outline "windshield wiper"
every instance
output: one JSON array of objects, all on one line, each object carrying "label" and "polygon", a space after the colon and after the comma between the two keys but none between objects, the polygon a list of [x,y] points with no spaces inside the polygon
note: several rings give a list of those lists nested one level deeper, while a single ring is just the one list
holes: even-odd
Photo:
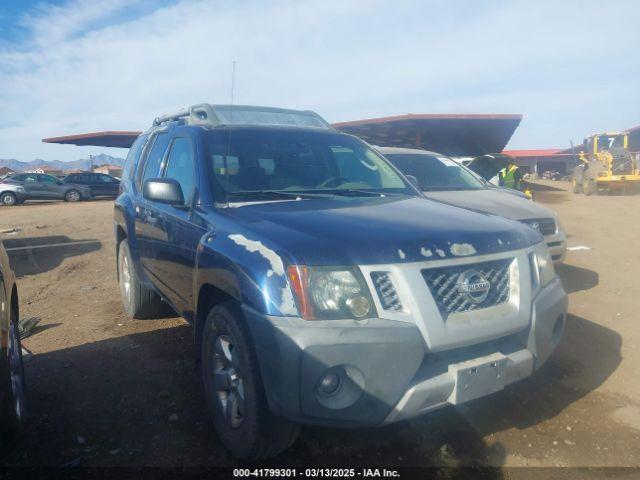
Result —
[{"label": "windshield wiper", "polygon": [[294,198],[326,198],[332,196],[324,194],[277,190],[252,190],[250,191],[244,191],[228,192],[228,198],[249,197],[265,197]]},{"label": "windshield wiper", "polygon": [[394,192],[393,193],[362,189],[334,189],[332,190],[322,190],[322,191],[332,195],[343,196],[361,196],[382,197],[386,196],[407,195],[405,194]]}]

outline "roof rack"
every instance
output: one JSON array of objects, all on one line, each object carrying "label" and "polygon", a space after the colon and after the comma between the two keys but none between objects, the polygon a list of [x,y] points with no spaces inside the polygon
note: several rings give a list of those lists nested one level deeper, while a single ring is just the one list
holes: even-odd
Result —
[{"label": "roof rack", "polygon": [[309,110],[298,110],[268,107],[241,105],[214,105],[203,103],[184,108],[173,113],[157,117],[153,122],[153,126],[158,126],[168,122],[182,120],[187,125],[192,125],[208,127],[215,127],[223,125],[253,125],[286,126],[328,129],[332,129],[329,123],[316,113]]}]

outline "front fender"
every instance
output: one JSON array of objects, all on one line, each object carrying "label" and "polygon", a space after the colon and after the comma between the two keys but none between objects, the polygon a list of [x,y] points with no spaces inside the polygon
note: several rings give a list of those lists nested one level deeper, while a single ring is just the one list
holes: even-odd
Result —
[{"label": "front fender", "polygon": [[256,240],[252,240],[241,234],[232,234],[228,235],[205,235],[197,250],[197,291],[200,292],[202,285],[210,284],[230,297],[259,312],[274,316],[294,316],[298,314],[296,305],[286,275],[286,267],[290,262],[277,248]]}]

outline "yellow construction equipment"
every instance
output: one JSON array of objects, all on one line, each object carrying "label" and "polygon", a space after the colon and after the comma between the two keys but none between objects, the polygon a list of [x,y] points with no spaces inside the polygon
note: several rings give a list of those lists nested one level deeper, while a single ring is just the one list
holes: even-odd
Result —
[{"label": "yellow construction equipment", "polygon": [[578,159],[580,163],[575,167],[572,178],[573,192],[589,195],[597,194],[601,192],[622,191],[637,191],[640,187],[640,165],[628,148],[628,134],[624,132],[594,134],[585,139]]}]

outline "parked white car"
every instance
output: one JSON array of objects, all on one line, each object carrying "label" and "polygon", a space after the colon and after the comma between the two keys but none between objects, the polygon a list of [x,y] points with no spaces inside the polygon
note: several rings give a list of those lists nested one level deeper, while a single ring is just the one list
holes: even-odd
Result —
[{"label": "parked white car", "polygon": [[498,215],[525,223],[536,229],[543,235],[553,261],[557,263],[563,262],[566,254],[566,235],[555,213],[549,209],[529,200],[519,192],[494,186],[466,167],[450,158],[435,152],[415,149],[388,147],[377,147],[377,150],[406,175],[417,179],[418,186],[428,198],[476,211]]}]

